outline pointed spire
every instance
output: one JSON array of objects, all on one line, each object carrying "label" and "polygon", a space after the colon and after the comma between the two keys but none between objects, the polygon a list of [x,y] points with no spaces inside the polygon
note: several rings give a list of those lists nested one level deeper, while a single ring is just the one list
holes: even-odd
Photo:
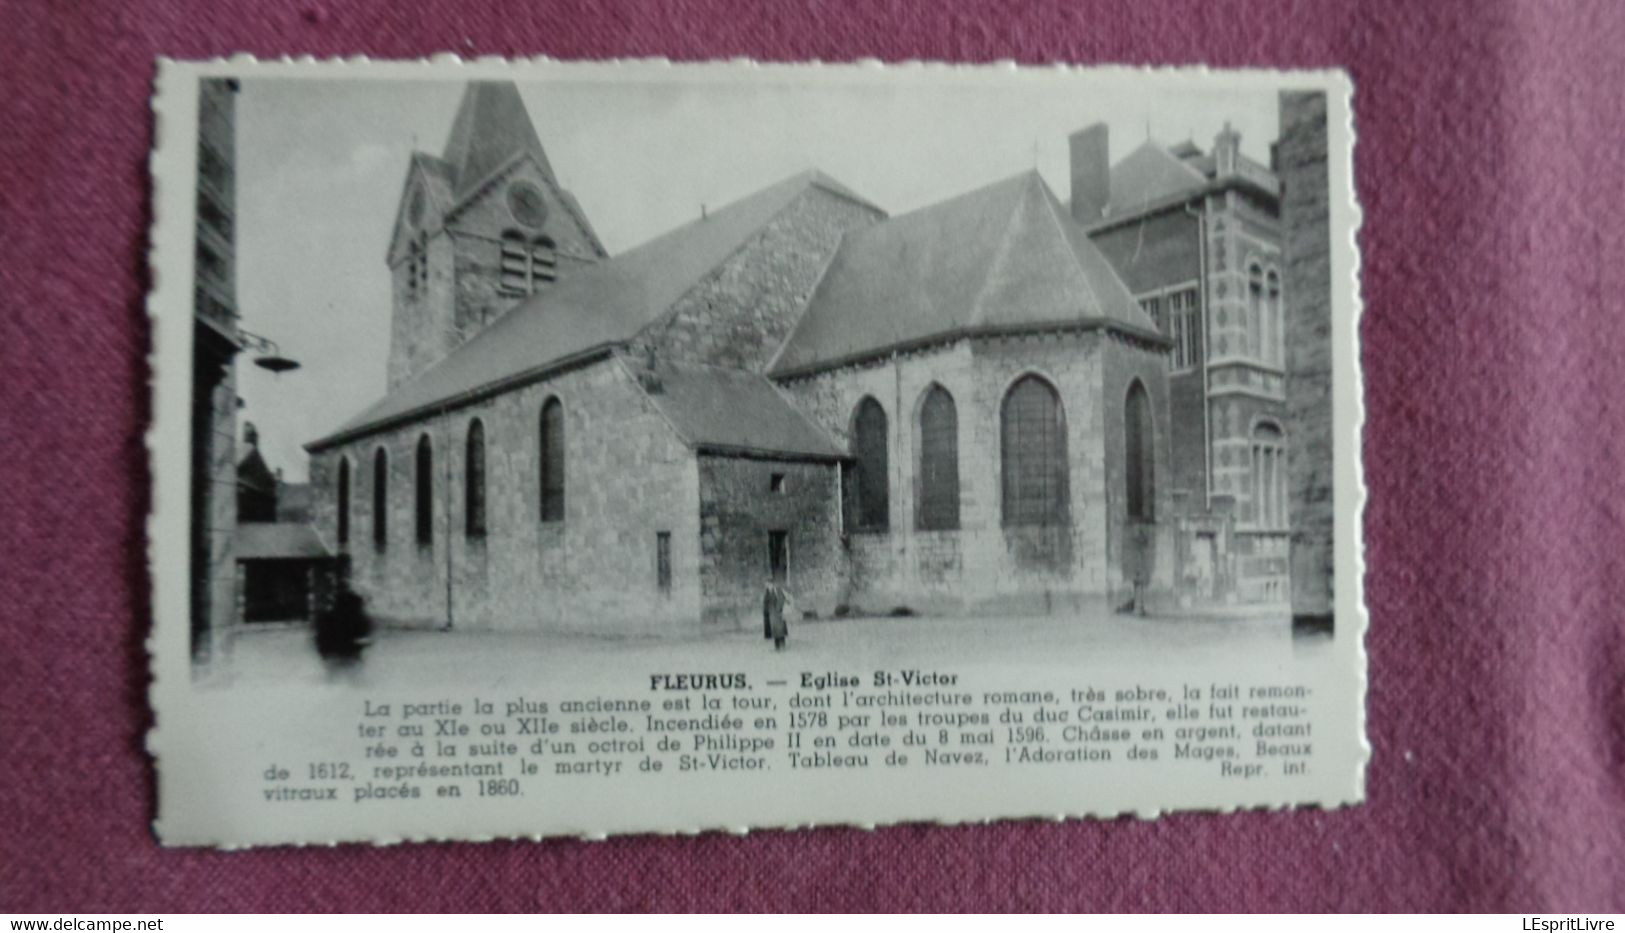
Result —
[{"label": "pointed spire", "polygon": [[551,166],[515,84],[508,81],[475,81],[469,83],[454,120],[443,158],[452,171],[454,191],[459,196],[521,151],[533,151],[545,174],[553,178]]}]

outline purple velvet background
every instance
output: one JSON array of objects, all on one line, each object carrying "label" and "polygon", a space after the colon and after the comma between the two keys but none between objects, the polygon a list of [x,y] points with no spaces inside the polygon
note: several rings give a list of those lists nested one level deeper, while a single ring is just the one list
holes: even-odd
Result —
[{"label": "purple velvet background", "polygon": [[[1444,2],[951,2],[776,2],[770,19],[720,1],[498,3],[478,0],[264,3],[246,0],[0,2],[0,714],[0,910],[803,909],[1625,909],[1625,469],[1624,393],[1625,13],[1617,0]],[[854,57],[1348,67],[1355,77],[1364,264],[1370,717],[1369,804],[1354,809],[1091,822],[663,838],[212,853],[160,850],[150,837],[154,779],[146,758],[144,518],[150,500],[142,436],[149,410],[144,294],[153,57],[237,53],[413,57],[448,49],[464,53],[848,60]]]}]

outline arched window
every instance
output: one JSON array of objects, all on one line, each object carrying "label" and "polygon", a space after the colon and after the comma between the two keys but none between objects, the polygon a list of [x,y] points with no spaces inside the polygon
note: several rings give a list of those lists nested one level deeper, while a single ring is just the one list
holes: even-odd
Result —
[{"label": "arched window", "polygon": [[950,530],[960,528],[960,497],[957,455],[957,411],[951,395],[940,385],[933,385],[926,395],[920,409],[919,502],[916,514],[916,527],[922,530]]},{"label": "arched window", "polygon": [[1269,422],[1261,422],[1253,429],[1252,444],[1252,493],[1255,525],[1267,529],[1281,529],[1287,526],[1286,468],[1284,438],[1279,426]]},{"label": "arched window", "polygon": [[1126,396],[1124,414],[1124,445],[1127,517],[1134,520],[1149,521],[1154,519],[1155,500],[1154,481],[1154,426],[1149,396],[1143,384],[1135,379]]},{"label": "arched window", "polygon": [[375,453],[373,468],[373,537],[375,548],[380,552],[384,550],[387,544],[388,517],[387,508],[388,499],[387,495],[388,465],[386,451],[381,446]]},{"label": "arched window", "polygon": [[1270,323],[1270,340],[1267,347],[1270,362],[1276,365],[1284,365],[1284,320],[1280,277],[1277,271],[1273,268],[1268,271],[1266,278],[1267,296],[1267,313]]},{"label": "arched window", "polygon": [[1050,384],[1036,376],[1029,375],[1018,380],[1006,394],[1001,407],[1001,459],[1003,479],[1003,522],[1008,526],[1069,524],[1065,420],[1059,396]]},{"label": "arched window", "polygon": [[565,453],[564,418],[560,401],[556,397],[548,400],[541,410],[539,436],[539,475],[541,520],[545,522],[563,521],[565,514]]},{"label": "arched window", "polygon": [[415,522],[417,543],[422,546],[432,545],[433,535],[433,474],[432,449],[429,437],[426,433],[420,437],[416,450],[415,477]]},{"label": "arched window", "polygon": [[889,524],[888,453],[888,430],[886,413],[873,397],[865,397],[858,405],[853,418],[853,462],[848,485],[849,520],[856,530],[886,530]]},{"label": "arched window", "polygon": [[337,485],[337,543],[341,550],[349,543],[350,509],[350,465],[347,457],[341,457],[339,461]]},{"label": "arched window", "polygon": [[1247,332],[1244,344],[1249,350],[1250,356],[1255,359],[1261,359],[1263,321],[1264,317],[1265,287],[1262,267],[1255,263],[1249,265],[1249,278],[1246,323]]},{"label": "arched window", "polygon": [[467,436],[465,467],[465,534],[472,539],[484,538],[486,534],[486,469],[483,424],[479,419],[474,419],[470,425]]}]

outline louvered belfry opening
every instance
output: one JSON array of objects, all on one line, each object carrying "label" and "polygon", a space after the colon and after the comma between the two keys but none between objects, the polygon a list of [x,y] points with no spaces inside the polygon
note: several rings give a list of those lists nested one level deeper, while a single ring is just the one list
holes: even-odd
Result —
[{"label": "louvered belfry opening", "polygon": [[849,522],[856,531],[885,531],[888,527],[889,513],[888,466],[888,433],[887,416],[878,402],[871,397],[865,397],[856,408],[853,424],[853,462],[849,475],[848,494]]},{"label": "louvered belfry opening", "polygon": [[1037,376],[1028,375],[1016,382],[1006,394],[1001,409],[1001,456],[1004,524],[1008,526],[1051,526],[1069,524],[1065,427],[1064,414],[1058,394],[1050,384]]},{"label": "louvered belfry opening", "polygon": [[956,407],[952,396],[940,385],[933,385],[925,397],[920,410],[920,456],[919,471],[920,495],[916,526],[922,530],[954,530],[960,527],[960,509]]}]

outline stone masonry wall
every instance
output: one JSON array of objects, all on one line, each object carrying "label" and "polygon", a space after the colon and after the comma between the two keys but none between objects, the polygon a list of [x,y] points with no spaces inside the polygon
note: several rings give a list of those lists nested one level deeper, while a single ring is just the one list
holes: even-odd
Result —
[{"label": "stone masonry wall", "polygon": [[758,371],[762,370],[790,333],[846,231],[872,224],[883,217],[879,211],[818,187],[809,187],[768,223],[759,233],[679,300],[663,319],[647,329],[639,348],[651,342],[662,357]]},{"label": "stone masonry wall", "polygon": [[[425,217],[429,271],[426,286],[416,291],[409,287],[407,252],[400,251],[392,268],[393,304],[389,382],[391,389],[440,361],[452,350],[519,304],[526,296],[500,290],[501,233],[512,228],[528,236],[547,235],[557,244],[559,278],[604,257],[598,246],[573,215],[561,194],[532,160],[525,160],[470,199],[442,226],[437,218]],[[524,179],[542,190],[548,214],[541,230],[521,227],[509,212],[506,195],[510,185]],[[409,218],[402,217],[403,235],[414,237]],[[411,199],[418,187],[416,182],[407,184],[403,197]]]},{"label": "stone masonry wall", "polygon": [[1286,344],[1289,494],[1291,525],[1292,610],[1295,617],[1327,617],[1333,608],[1333,483],[1331,287],[1326,97],[1322,92],[1283,92],[1280,98],[1281,138],[1277,148],[1278,168],[1284,182],[1283,223],[1285,234],[1285,334]]},{"label": "stone masonry wall", "polygon": [[[516,229],[527,237],[546,235],[556,244],[559,280],[604,256],[577,220],[556,187],[532,160],[527,159],[470,199],[449,221],[456,247],[455,325],[457,342],[466,341],[528,297],[501,290],[501,233]],[[511,185],[525,180],[541,191],[548,211],[541,230],[522,227],[509,211],[507,193]]]},{"label": "stone masonry wall", "polygon": [[[861,398],[872,395],[887,413],[889,441],[889,528],[883,532],[848,532],[852,606],[865,612],[885,612],[901,605],[920,611],[1056,612],[1106,599],[1115,578],[1108,561],[1107,482],[1105,431],[1101,399],[1104,376],[1100,333],[973,340],[860,367],[851,367],[784,381],[783,386],[810,416],[837,437],[849,440],[852,415]],[[1066,419],[1071,525],[1056,529],[1003,527],[999,409],[1007,388],[1027,372],[1040,375],[1058,389]],[[914,486],[918,472],[916,420],[925,392],[939,382],[955,400],[959,428],[960,528],[956,531],[916,531]],[[1160,418],[1166,419],[1167,405],[1164,383],[1147,375]]]},{"label": "stone masonry wall", "polygon": [[448,232],[442,229],[426,241],[428,270],[426,283],[416,291],[409,286],[410,261],[404,257],[391,268],[392,294],[391,342],[388,369],[388,385],[391,390],[445,357],[454,345],[452,316],[455,298],[455,247]]},{"label": "stone masonry wall", "polygon": [[[326,541],[336,542],[337,462],[347,456],[353,465],[349,551],[354,585],[377,617],[390,624],[440,626],[450,619],[457,628],[615,633],[669,633],[698,627],[700,617],[698,475],[694,457],[647,399],[622,361],[611,358],[452,412],[313,454],[314,521]],[[539,434],[541,405],[559,396],[566,416],[565,517],[561,523],[540,521]],[[486,446],[488,532],[484,541],[465,536],[465,446],[470,424],[476,416],[483,422]],[[414,447],[424,433],[432,439],[435,475],[433,544],[421,547],[415,540]],[[372,542],[373,453],[381,446],[389,455],[387,545],[381,553]],[[656,533],[671,532],[672,587],[662,593],[656,578]]]},{"label": "stone masonry wall", "polygon": [[[769,533],[778,529],[788,533],[788,570],[786,586],[800,609],[814,611],[827,619],[846,596],[846,558],[841,546],[837,465],[703,455],[699,458],[700,578],[705,620],[709,623],[749,630],[759,626],[764,585],[770,574]],[[781,476],[780,491],[772,490],[774,475]]]}]

